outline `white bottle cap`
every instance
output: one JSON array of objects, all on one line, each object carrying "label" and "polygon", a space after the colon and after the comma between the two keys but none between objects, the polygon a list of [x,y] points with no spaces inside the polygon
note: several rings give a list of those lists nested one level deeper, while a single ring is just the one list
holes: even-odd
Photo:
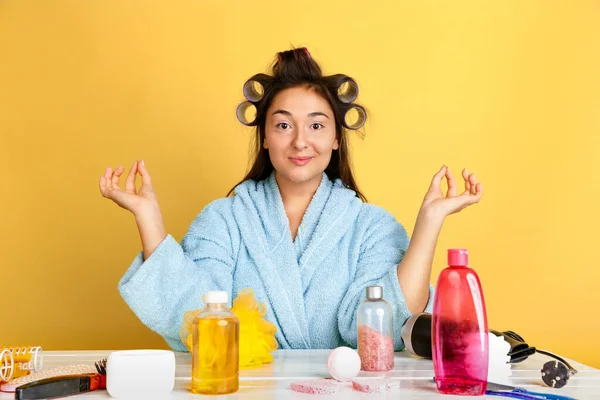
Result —
[{"label": "white bottle cap", "polygon": [[228,303],[228,295],[226,291],[207,291],[203,297],[203,301],[208,304],[209,303],[215,304]]}]

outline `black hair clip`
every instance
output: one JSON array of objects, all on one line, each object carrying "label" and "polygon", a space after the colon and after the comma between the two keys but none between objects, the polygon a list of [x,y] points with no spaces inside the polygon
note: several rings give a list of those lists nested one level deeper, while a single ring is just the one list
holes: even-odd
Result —
[{"label": "black hair clip", "polygon": [[533,354],[538,353],[548,356],[555,359],[544,364],[541,373],[542,380],[548,386],[555,388],[560,388],[566,385],[570,377],[578,372],[575,368],[570,365],[566,360],[550,352],[533,347],[528,345],[522,337],[513,331],[505,331],[501,332],[490,329],[490,332],[505,339],[510,345],[511,349],[508,354],[511,358],[510,363],[518,363],[523,361]]}]

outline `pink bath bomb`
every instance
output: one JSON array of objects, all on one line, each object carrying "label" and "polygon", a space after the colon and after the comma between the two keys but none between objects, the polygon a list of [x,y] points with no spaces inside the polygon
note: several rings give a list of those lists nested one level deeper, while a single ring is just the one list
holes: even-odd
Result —
[{"label": "pink bath bomb", "polygon": [[342,346],[335,349],[329,355],[327,363],[328,371],[333,378],[338,381],[349,381],[358,375],[361,367],[361,361],[357,352],[351,348]]},{"label": "pink bath bomb", "polygon": [[316,379],[312,380],[308,380],[297,382],[291,383],[290,388],[294,391],[302,393],[320,395],[333,394],[337,392],[338,387],[338,383],[329,379]]}]

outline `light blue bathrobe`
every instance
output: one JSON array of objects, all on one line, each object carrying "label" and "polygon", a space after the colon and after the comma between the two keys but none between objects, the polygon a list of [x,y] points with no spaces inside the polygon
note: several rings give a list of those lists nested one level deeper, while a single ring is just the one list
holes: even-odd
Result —
[{"label": "light blue bathrobe", "polygon": [[[364,203],[338,180],[332,183],[325,174],[302,220],[294,241],[274,174],[262,182],[246,181],[237,187],[234,196],[217,200],[206,206],[194,221],[180,244],[169,234],[145,262],[141,251],[117,285],[122,297],[145,325],[161,335],[174,350],[187,351],[178,336],[185,311],[201,308],[203,293],[212,290],[227,290],[231,302],[240,289],[253,287],[257,300],[266,302],[268,311],[266,318],[276,326],[279,347],[285,349],[328,349],[343,345],[357,348],[356,309],[365,297],[365,287],[372,285],[383,285],[385,298],[393,308],[396,351],[404,348],[400,335],[401,326],[410,315],[397,279],[397,267],[407,249],[409,241],[406,231],[391,214],[379,207]],[[430,296],[426,311],[431,312],[434,288],[430,285]]]}]

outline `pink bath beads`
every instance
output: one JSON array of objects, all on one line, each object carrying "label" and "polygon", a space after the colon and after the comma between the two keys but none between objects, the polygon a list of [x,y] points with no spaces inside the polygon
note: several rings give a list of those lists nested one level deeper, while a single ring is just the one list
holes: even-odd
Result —
[{"label": "pink bath beads", "polygon": [[388,371],[392,369],[394,365],[394,342],[393,338],[385,335],[365,325],[358,326],[358,352],[361,362],[361,369],[365,371]]},{"label": "pink bath beads", "polygon": [[341,346],[333,350],[330,354],[327,361],[327,365],[329,373],[335,380],[343,382],[351,380],[358,375],[361,367],[361,359],[356,351],[348,347]]},{"label": "pink bath beads", "polygon": [[297,382],[291,383],[290,388],[294,391],[309,394],[322,395],[333,394],[337,392],[338,387],[338,383],[330,379],[314,379],[312,380],[308,380]]},{"label": "pink bath beads", "polygon": [[356,379],[352,381],[353,388],[359,391],[367,393],[382,393],[389,390],[394,387],[399,387],[399,382],[388,379]]}]

